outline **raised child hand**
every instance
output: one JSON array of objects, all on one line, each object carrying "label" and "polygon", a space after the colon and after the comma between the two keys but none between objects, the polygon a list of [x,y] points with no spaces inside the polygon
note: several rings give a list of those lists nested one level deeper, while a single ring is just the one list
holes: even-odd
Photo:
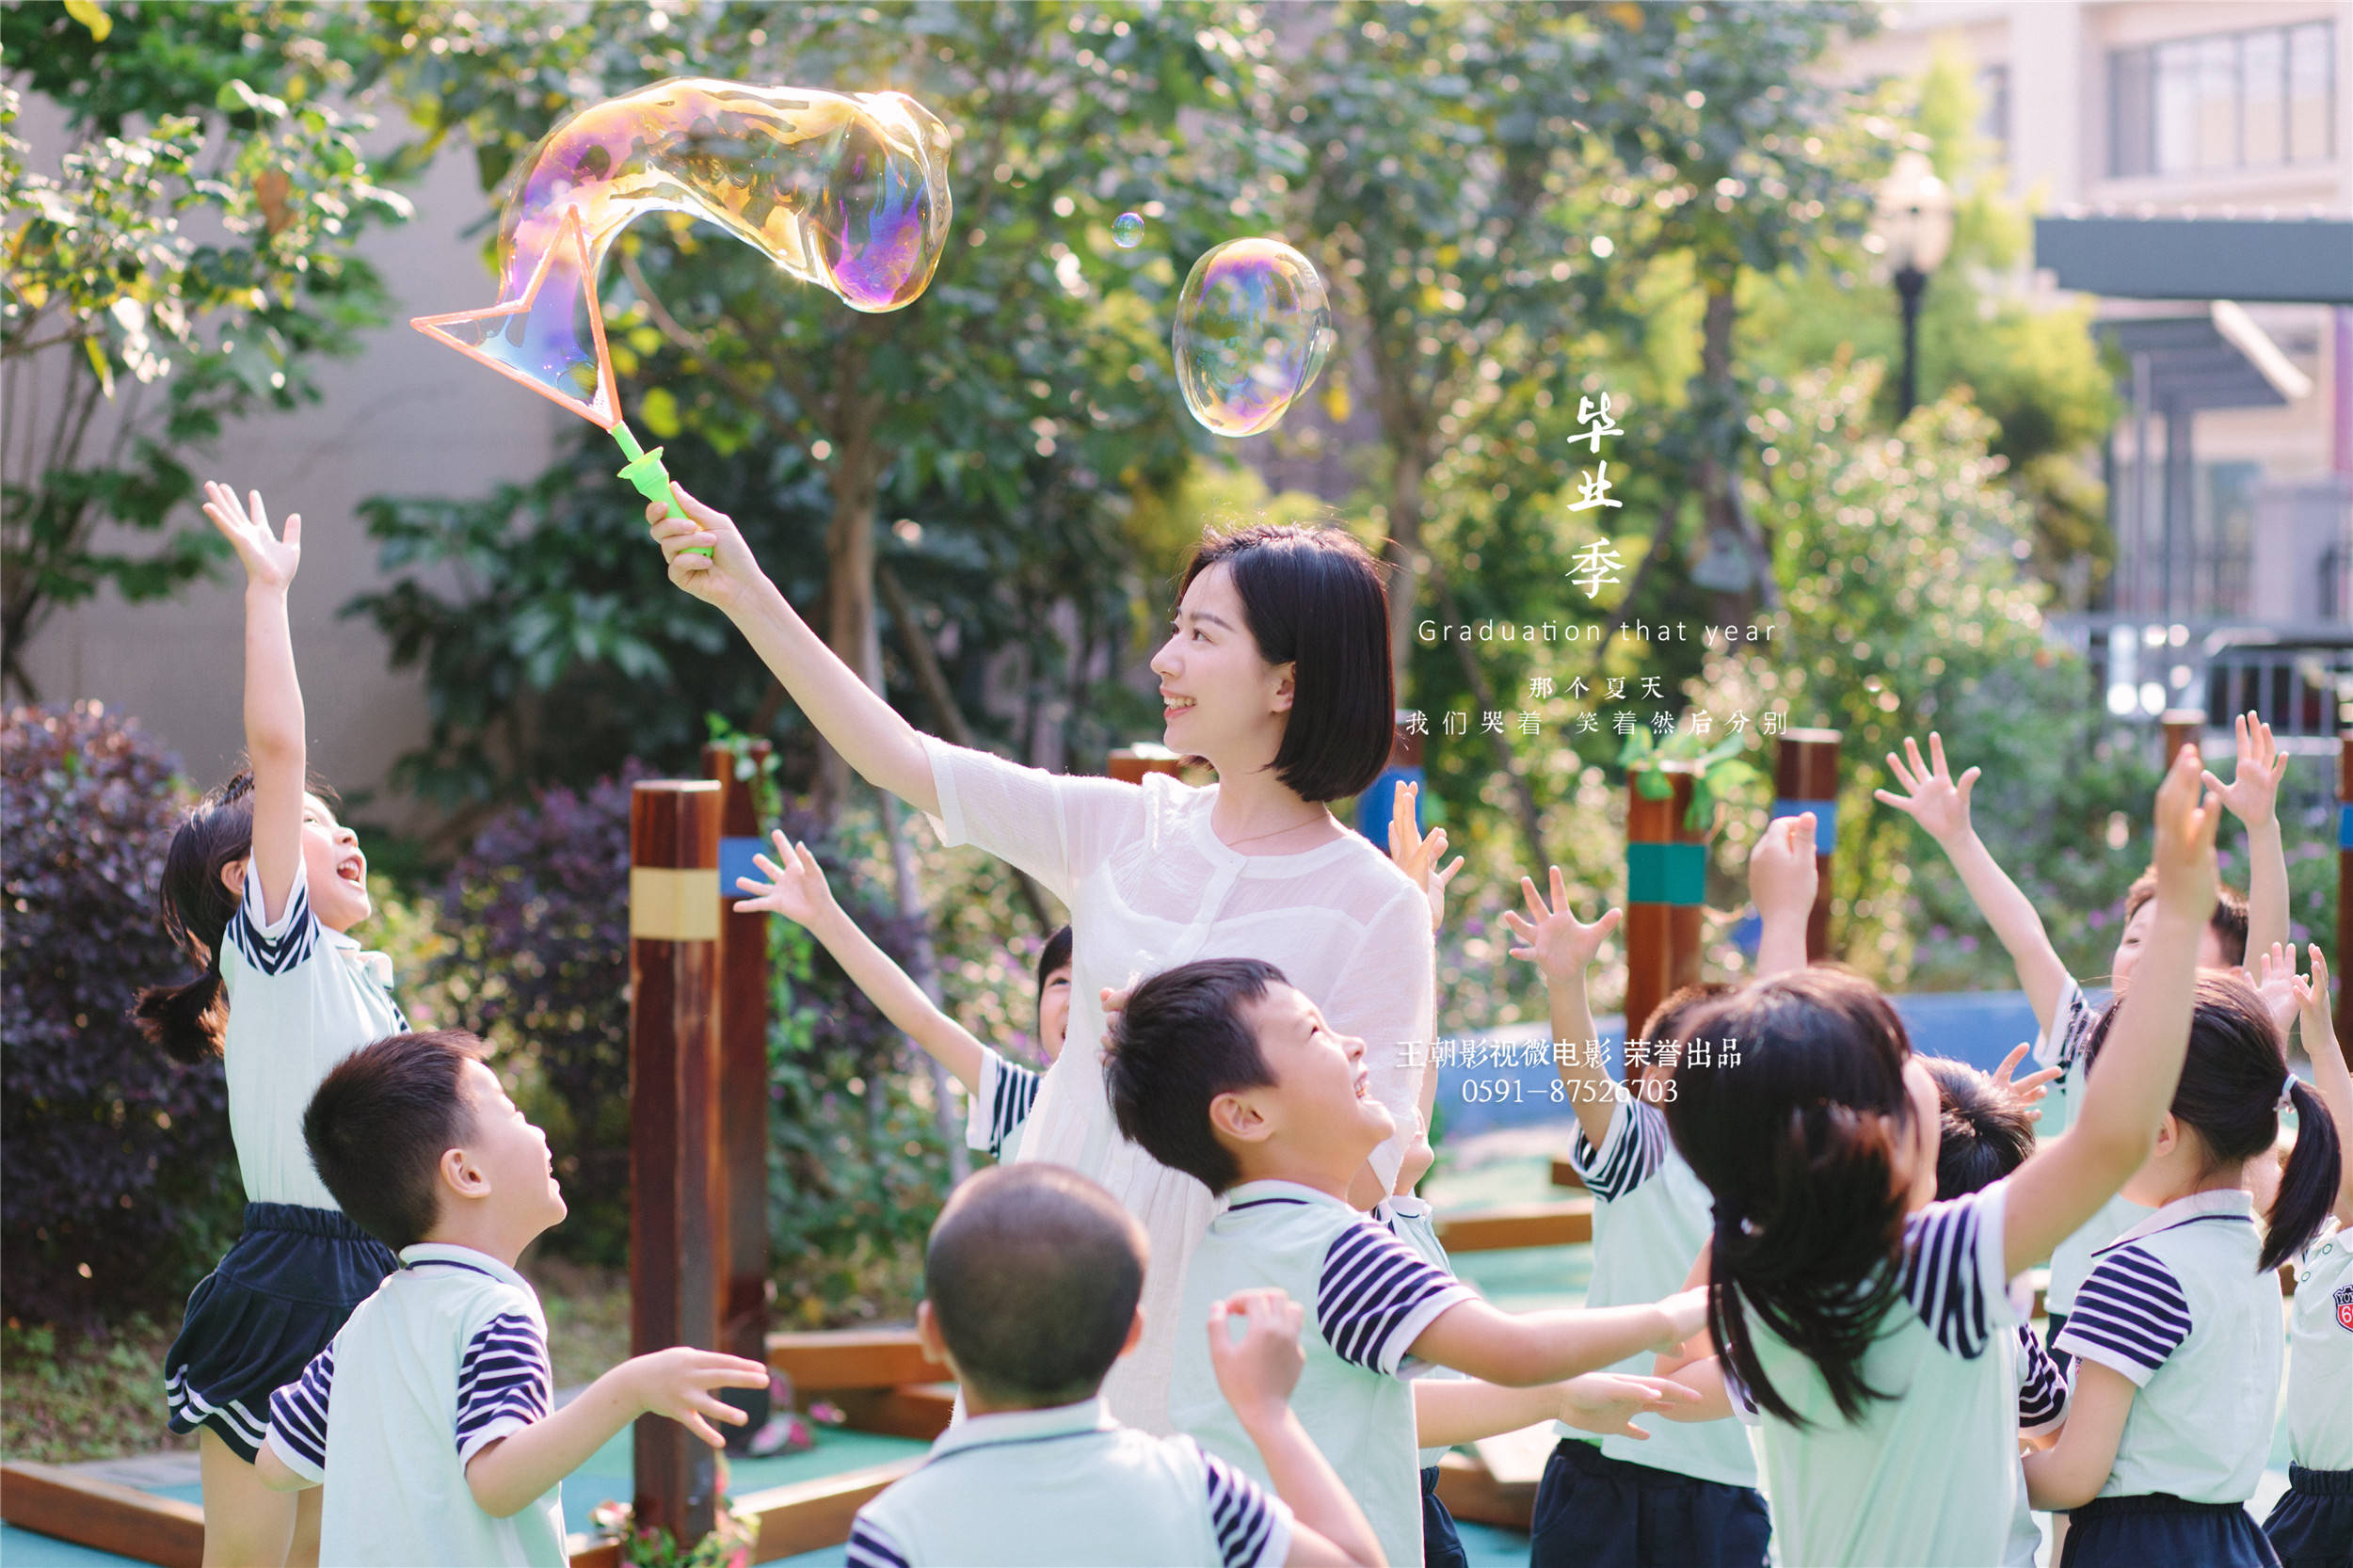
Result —
[{"label": "raised child hand", "polygon": [[2301,1041],[2306,1056],[2316,1063],[2340,1051],[2329,1006],[2329,973],[2320,945],[2309,943],[2310,977],[2291,977],[2291,989],[2297,1006]]},{"label": "raised child hand", "polygon": [[1401,782],[1393,792],[1393,809],[1388,830],[1389,855],[1412,881],[1424,888],[1431,906],[1433,932],[1440,926],[1447,887],[1465,861],[1460,855],[1441,870],[1437,867],[1448,844],[1444,828],[1436,828],[1425,837],[1418,832],[1416,815],[1417,786]]},{"label": "raised child hand", "polygon": [[738,889],[751,896],[739,900],[732,907],[739,913],[766,912],[779,914],[806,927],[838,908],[823,872],[807,844],[793,845],[780,830],[772,830],[771,839],[778,858],[772,861],[766,855],[755,855],[756,866],[767,880],[763,883],[747,876],[738,877]]},{"label": "raised child hand", "polygon": [[1582,977],[1601,943],[1616,929],[1623,918],[1623,909],[1609,908],[1590,924],[1578,920],[1569,909],[1563,874],[1556,865],[1550,869],[1550,903],[1548,906],[1530,878],[1521,877],[1529,915],[1525,919],[1516,911],[1506,910],[1500,919],[1522,945],[1510,950],[1510,955],[1533,961],[1548,982]]},{"label": "raised child hand", "polygon": [[2274,821],[2278,789],[2288,762],[2288,755],[2278,748],[2269,727],[2252,711],[2235,718],[2236,758],[2233,781],[2226,787],[2211,771],[2201,775],[2204,783],[2246,826],[2252,828]]},{"label": "raised child hand", "polygon": [[1901,796],[1882,788],[1874,791],[1874,798],[1909,814],[1941,845],[1961,838],[1971,830],[1970,793],[1980,770],[1972,766],[1957,781],[1949,775],[1939,733],[1930,732],[1930,762],[1924,764],[1916,742],[1907,736],[1904,744],[1910,766],[1892,752],[1885,755],[1889,765],[1907,792]]},{"label": "raised child hand", "polygon": [[2297,978],[2293,950],[2283,943],[2274,942],[2268,951],[2257,955],[2257,972],[2248,976],[2283,1042],[2298,1013],[2298,1002],[2295,988]]},{"label": "raised child hand", "polygon": [[2155,795],[2155,841],[2153,858],[2160,909],[2202,924],[2210,917],[2216,898],[2217,881],[2216,838],[2223,806],[2212,792],[2201,797],[2202,773],[2195,745],[2185,744],[2168,770]]},{"label": "raised child hand", "polygon": [[[1282,1415],[1305,1366],[1299,1336],[1304,1309],[1278,1287],[1241,1291],[1209,1304],[1208,1326],[1209,1352],[1217,1384],[1243,1425]],[[1238,1319],[1244,1327],[1238,1339],[1230,1325]]]},{"label": "raised child hand", "polygon": [[2030,1120],[2039,1120],[2041,1113],[2038,1103],[2046,1096],[2048,1084],[2059,1077],[2064,1069],[2056,1067],[2042,1069],[2013,1082],[2009,1075],[2031,1048],[2027,1043],[2020,1043],[2007,1055],[1992,1076],[1994,1089],[2007,1095]]},{"label": "raised child hand", "polygon": [[1663,1412],[1676,1404],[1694,1404],[1702,1401],[1699,1392],[1672,1380],[1637,1375],[1601,1372],[1585,1374],[1560,1384],[1561,1399],[1558,1418],[1566,1425],[1598,1434],[1647,1439],[1649,1432],[1631,1424],[1631,1417],[1639,1414]]},{"label": "raised child hand", "polygon": [[282,539],[274,536],[268,523],[262,496],[258,490],[249,491],[249,510],[239,504],[232,489],[217,482],[208,481],[203,488],[207,498],[201,509],[232,545],[244,567],[249,584],[284,589],[296,575],[299,560],[300,514],[291,514],[284,520]]},{"label": "raised child hand", "polygon": [[1802,920],[1810,914],[1817,897],[1819,880],[1814,812],[1809,811],[1770,821],[1753,847],[1749,863],[1750,889],[1760,917],[1769,920],[1777,915]]},{"label": "raised child hand", "polygon": [[686,1346],[676,1346],[637,1357],[625,1364],[632,1395],[643,1411],[675,1419],[714,1448],[722,1446],[725,1438],[709,1424],[711,1418],[739,1426],[748,1420],[747,1413],[717,1399],[712,1391],[722,1387],[767,1387],[769,1370],[761,1363],[714,1351]]},{"label": "raised child hand", "polygon": [[685,519],[671,518],[664,503],[648,502],[647,512],[652,536],[663,551],[671,582],[698,599],[730,612],[764,579],[758,564],[731,519],[694,498],[674,481],[672,488]]}]

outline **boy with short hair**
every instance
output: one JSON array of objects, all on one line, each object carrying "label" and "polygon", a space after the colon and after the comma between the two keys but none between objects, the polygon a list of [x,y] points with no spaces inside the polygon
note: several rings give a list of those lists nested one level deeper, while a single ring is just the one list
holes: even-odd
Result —
[{"label": "boy with short hair", "polygon": [[1314,1306],[1296,1404],[1306,1429],[1365,1510],[1391,1562],[1419,1563],[1422,1546],[1411,1362],[1450,1367],[1489,1383],[1518,1388],[1563,1380],[1695,1334],[1705,1313],[1701,1291],[1687,1291],[1657,1304],[1514,1315],[1499,1311],[1345,1201],[1352,1177],[1394,1128],[1390,1112],[1369,1094],[1362,1041],[1329,1031],[1315,1004],[1263,961],[1224,958],[1179,965],[1135,986],[1114,1024],[1104,1067],[1120,1130],[1161,1163],[1193,1176],[1229,1201],[1210,1224],[1187,1270],[1170,1412],[1176,1424],[1239,1467],[1255,1469],[1255,1459],[1191,1329],[1232,1291],[1273,1286]]},{"label": "boy with short hair", "polygon": [[318,1174],[345,1214],[401,1256],[402,1268],[360,1305],[298,1380],[271,1397],[269,1431],[255,1463],[264,1483],[282,1492],[325,1484],[320,1560],[339,1565],[568,1564],[559,1481],[637,1416],[655,1412],[680,1421],[715,1448],[722,1439],[709,1421],[744,1422],[712,1390],[766,1385],[760,1363],[682,1345],[623,1362],[553,1414],[544,1318],[535,1290],[513,1267],[523,1247],[567,1214],[542,1132],[523,1116],[482,1061],[482,1041],[459,1030],[395,1034],[355,1050],[323,1079],[304,1116],[303,1134]]},{"label": "boy with short hair", "polygon": [[1273,1493],[1184,1437],[1162,1437],[1122,1426],[1107,1416],[1097,1393],[1106,1372],[1140,1336],[1145,1235],[1109,1193],[1075,1171],[1046,1163],[1016,1163],[980,1172],[956,1188],[930,1236],[917,1331],[927,1352],[955,1371],[969,1416],[937,1439],[926,1463],[858,1511],[848,1546],[849,1568],[1170,1564],[1174,1568],[1383,1563],[1372,1531],[1287,1403],[1301,1365],[1298,1307],[1276,1290],[1243,1291],[1209,1307],[1209,1359]]}]

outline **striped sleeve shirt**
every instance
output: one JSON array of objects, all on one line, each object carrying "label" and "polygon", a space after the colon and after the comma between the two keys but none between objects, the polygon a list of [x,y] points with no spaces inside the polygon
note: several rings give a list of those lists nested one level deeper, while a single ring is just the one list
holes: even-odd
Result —
[{"label": "striped sleeve shirt", "polygon": [[490,1443],[529,1426],[549,1414],[552,1378],[546,1343],[536,1323],[520,1312],[504,1312],[490,1320],[469,1340],[459,1364],[455,1439],[462,1464]]},{"label": "striped sleeve shirt", "polygon": [[2037,1435],[2056,1429],[2065,1422],[2071,1389],[2058,1365],[2028,1325],[2020,1322],[2015,1329],[2019,1343],[2018,1362],[2019,1371],[2018,1416],[2021,1434]]},{"label": "striped sleeve shirt", "polygon": [[1011,1062],[992,1048],[983,1045],[979,1081],[969,1100],[967,1132],[967,1146],[985,1150],[994,1158],[1002,1159],[1009,1142],[1025,1123],[1036,1102],[1043,1076],[1037,1071]]},{"label": "striped sleeve shirt", "polygon": [[905,1555],[882,1527],[860,1514],[854,1522],[846,1550],[846,1568],[910,1568]]},{"label": "striped sleeve shirt", "polygon": [[269,1400],[269,1440],[290,1470],[311,1481],[323,1484],[326,1471],[326,1445],[329,1397],[333,1376],[334,1346],[332,1340],[312,1358],[297,1381],[275,1391]]},{"label": "striped sleeve shirt", "polygon": [[2131,1242],[2103,1252],[2080,1288],[2056,1349],[2108,1367],[2127,1377],[2137,1387],[2144,1386],[2188,1336],[2193,1323],[2184,1286],[2150,1248]]},{"label": "striped sleeve shirt", "polygon": [[[1989,1190],[1931,1205],[1906,1217],[1900,1291],[1945,1349],[1967,1359],[1976,1359],[1987,1346],[1992,1321],[1979,1251],[1989,1240],[1983,1233]],[[1999,1208],[1993,1211],[1995,1224],[1999,1224]]]},{"label": "striped sleeve shirt", "polygon": [[1622,1093],[1598,1151],[1580,1128],[1572,1150],[1572,1165],[1591,1192],[1600,1200],[1615,1201],[1628,1195],[1659,1172],[1671,1143],[1663,1113],[1656,1107]]},{"label": "striped sleeve shirt", "polygon": [[1385,1226],[1366,1219],[1353,1222],[1333,1238],[1325,1252],[1317,1291],[1317,1322],[1320,1331],[1340,1359],[1369,1370],[1392,1376],[1403,1366],[1411,1344],[1442,1311],[1475,1293],[1449,1273],[1427,1263]]}]

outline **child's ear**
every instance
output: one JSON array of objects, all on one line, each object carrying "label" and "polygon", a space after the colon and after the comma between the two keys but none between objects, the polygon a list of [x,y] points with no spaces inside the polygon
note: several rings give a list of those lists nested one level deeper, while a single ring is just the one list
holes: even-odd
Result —
[{"label": "child's ear", "polygon": [[916,1327],[920,1345],[927,1356],[948,1368],[955,1381],[961,1383],[963,1378],[949,1351],[930,1303],[927,1299],[918,1302]]},{"label": "child's ear", "polygon": [[483,1198],[490,1194],[491,1185],[488,1174],[472,1160],[467,1150],[460,1146],[444,1150],[438,1166],[439,1176],[457,1196],[472,1199]]},{"label": "child's ear", "polygon": [[219,871],[222,883],[232,898],[242,899],[248,863],[247,857],[240,857],[225,863]]},{"label": "child's ear", "polygon": [[1209,1118],[1213,1134],[1243,1143],[1262,1143],[1272,1136],[1273,1125],[1248,1093],[1228,1091],[1214,1097],[1209,1107]]},{"label": "child's ear", "polygon": [[1145,1324],[1145,1310],[1140,1304],[1135,1310],[1128,1329],[1118,1353],[1124,1355],[1134,1349],[1144,1335]]}]

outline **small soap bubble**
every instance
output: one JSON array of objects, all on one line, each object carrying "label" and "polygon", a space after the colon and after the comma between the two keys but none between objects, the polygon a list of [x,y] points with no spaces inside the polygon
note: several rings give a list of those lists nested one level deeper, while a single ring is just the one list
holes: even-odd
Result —
[{"label": "small soap bubble", "polygon": [[1144,230],[1144,219],[1134,212],[1120,214],[1113,223],[1111,230],[1114,244],[1122,248],[1132,248],[1141,243]]},{"label": "small soap bubble", "polygon": [[1314,382],[1336,341],[1326,291],[1313,265],[1299,251],[1275,239],[1254,237],[1225,242],[1202,256],[1193,267],[1180,295],[1172,341],[1180,389],[1191,412],[1207,429],[1227,438],[1253,435],[1272,428]]}]

